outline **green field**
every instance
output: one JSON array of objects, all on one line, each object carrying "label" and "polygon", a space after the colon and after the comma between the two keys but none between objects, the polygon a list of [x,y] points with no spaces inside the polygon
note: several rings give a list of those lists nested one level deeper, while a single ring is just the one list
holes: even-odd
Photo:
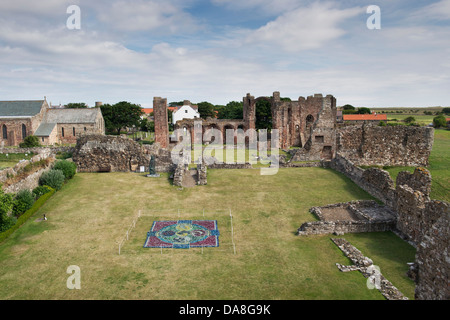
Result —
[{"label": "green field", "polygon": [[33,154],[29,154],[19,153],[16,154],[12,153],[9,154],[5,153],[0,153],[0,170],[11,167],[13,167],[21,160],[30,160],[33,156]]},{"label": "green field", "polygon": [[[384,299],[379,292],[366,288],[366,280],[360,272],[341,273],[334,263],[351,263],[331,241],[329,236],[300,237],[295,235],[297,229],[302,223],[316,219],[308,211],[310,207],[358,199],[372,198],[344,176],[329,169],[315,168],[296,169],[281,169],[275,176],[261,176],[259,170],[209,170],[207,186],[181,190],[171,185],[166,174],[158,179],[148,179],[143,175],[130,173],[78,174],[60,191],[55,194],[26,224],[0,245],[0,299],[242,299]],[[148,214],[156,214],[155,219],[166,218],[179,219],[197,218],[203,215],[204,208],[206,218],[217,218],[222,235],[220,247],[188,250],[163,250],[142,248],[153,219]],[[366,255],[372,258],[387,278],[411,299],[414,294],[414,283],[405,276],[408,262],[414,261],[415,249],[391,232],[345,236]],[[81,290],[70,290],[66,288],[67,268],[72,265],[81,267]],[[139,210],[146,216],[141,218],[118,255],[118,246]],[[230,209],[233,215],[233,237],[231,237],[231,222],[227,215]],[[35,221],[45,213],[49,220],[45,222]],[[215,217],[214,212],[223,213]]]}]

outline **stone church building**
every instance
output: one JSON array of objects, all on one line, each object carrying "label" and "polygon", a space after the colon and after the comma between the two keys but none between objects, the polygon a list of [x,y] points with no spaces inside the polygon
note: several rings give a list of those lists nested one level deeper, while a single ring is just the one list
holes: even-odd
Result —
[{"label": "stone church building", "polygon": [[7,146],[17,146],[28,136],[33,135],[38,137],[42,145],[67,144],[76,143],[77,137],[86,134],[105,134],[105,126],[103,117],[100,108],[75,109],[59,108],[50,108],[46,100],[26,101],[0,101],[0,145]]}]

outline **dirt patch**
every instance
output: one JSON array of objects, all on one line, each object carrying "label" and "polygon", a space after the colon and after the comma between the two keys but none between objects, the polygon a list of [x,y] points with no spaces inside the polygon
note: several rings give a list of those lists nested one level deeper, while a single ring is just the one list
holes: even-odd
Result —
[{"label": "dirt patch", "polygon": [[353,212],[346,208],[338,207],[335,207],[331,208],[321,208],[322,218],[323,216],[323,221],[358,221],[360,220]]}]

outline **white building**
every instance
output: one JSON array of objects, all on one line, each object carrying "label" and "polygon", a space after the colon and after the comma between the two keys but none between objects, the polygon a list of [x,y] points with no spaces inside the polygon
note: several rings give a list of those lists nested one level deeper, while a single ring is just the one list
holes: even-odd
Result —
[{"label": "white building", "polygon": [[188,101],[184,101],[184,105],[179,107],[176,111],[173,112],[172,119],[172,123],[175,125],[177,121],[180,121],[184,119],[193,119],[200,118],[200,115],[198,111],[198,106],[194,105],[193,105]]}]

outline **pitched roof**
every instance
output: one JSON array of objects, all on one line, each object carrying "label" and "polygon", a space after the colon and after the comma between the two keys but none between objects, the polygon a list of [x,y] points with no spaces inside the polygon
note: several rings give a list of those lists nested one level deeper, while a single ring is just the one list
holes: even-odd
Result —
[{"label": "pitched roof", "polygon": [[52,132],[57,124],[55,123],[41,123],[41,124],[35,132],[34,135],[38,137],[49,137]]},{"label": "pitched roof", "polygon": [[0,117],[31,117],[36,115],[40,113],[43,104],[45,100],[38,100],[34,101],[0,101]]},{"label": "pitched roof", "polygon": [[345,115],[344,113],[343,118],[343,120],[346,121],[386,121],[387,119],[387,115],[385,114],[351,114]]},{"label": "pitched roof", "polygon": [[49,109],[46,114],[45,121],[47,123],[95,123],[97,116],[100,111],[100,108],[88,108],[86,109]]}]

